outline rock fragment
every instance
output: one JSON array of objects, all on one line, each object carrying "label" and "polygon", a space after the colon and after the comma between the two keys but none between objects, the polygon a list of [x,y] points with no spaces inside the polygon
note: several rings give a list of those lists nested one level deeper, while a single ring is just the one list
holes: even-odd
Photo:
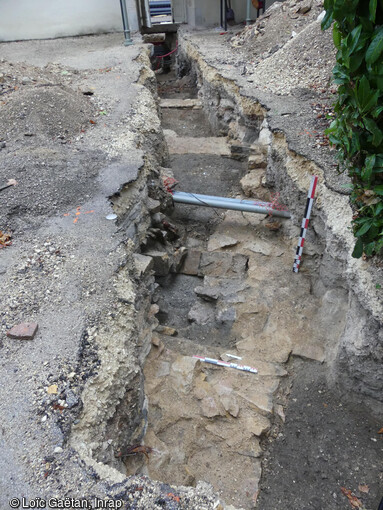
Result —
[{"label": "rock fragment", "polygon": [[226,411],[232,416],[236,418],[238,416],[240,409],[239,405],[235,396],[231,394],[226,394],[228,395],[223,395],[220,397],[220,401]]},{"label": "rock fragment", "polygon": [[213,251],[237,245],[238,244],[238,240],[226,235],[215,233],[210,238],[208,244],[208,251]]},{"label": "rock fragment", "polygon": [[75,393],[71,390],[68,390],[66,393],[66,397],[65,401],[69,409],[71,409],[77,405],[78,405],[79,401],[79,399]]},{"label": "rock fragment", "polygon": [[156,336],[153,336],[151,342],[152,340],[152,345],[153,345],[157,347],[159,347],[161,343],[161,342],[160,338]]},{"label": "rock fragment", "polygon": [[33,322],[31,323],[22,323],[14,326],[7,332],[7,336],[10,338],[22,340],[32,340],[34,337],[38,329],[38,324]]},{"label": "rock fragment", "polygon": [[300,14],[305,14],[311,10],[312,6],[312,0],[304,0],[300,5],[296,12]]},{"label": "rock fragment", "polygon": [[166,326],[158,325],[155,331],[164,335],[169,336],[177,336],[178,334],[177,330],[174,328],[173,328]]},{"label": "rock fragment", "polygon": [[198,274],[200,276],[217,276],[228,277],[243,276],[247,269],[248,258],[241,254],[232,255],[231,253],[213,252],[203,252],[201,258]]},{"label": "rock fragment", "polygon": [[57,394],[58,392],[58,386],[55,384],[51,385],[47,388],[47,393],[50,394]]},{"label": "rock fragment", "polygon": [[173,254],[173,262],[171,266],[171,272],[176,273],[178,273],[182,267],[188,252],[186,247],[180,247],[180,248],[176,250]]},{"label": "rock fragment", "polygon": [[145,275],[152,269],[154,265],[153,260],[151,257],[137,253],[133,254],[135,266],[140,275],[140,276]]},{"label": "rock fragment", "polygon": [[195,323],[199,325],[206,325],[214,320],[214,314],[211,308],[206,304],[200,303],[196,303],[191,309],[188,314],[188,320]]},{"label": "rock fragment", "polygon": [[217,416],[222,416],[225,414],[220,404],[216,402],[216,401],[213,397],[209,396],[204,398],[201,401],[201,412],[203,416],[210,418]]},{"label": "rock fragment", "polygon": [[153,265],[154,271],[157,276],[165,276],[169,273],[171,265],[171,260],[167,252],[157,251],[151,251],[144,254],[151,257],[153,261]]},{"label": "rock fragment", "polygon": [[257,154],[255,155],[250,155],[248,161],[248,169],[250,170],[258,168],[263,168],[263,169],[267,167],[267,157],[263,154]]},{"label": "rock fragment", "polygon": [[219,288],[217,287],[199,286],[194,289],[194,291],[198,296],[206,301],[216,301],[219,297],[220,295]]}]

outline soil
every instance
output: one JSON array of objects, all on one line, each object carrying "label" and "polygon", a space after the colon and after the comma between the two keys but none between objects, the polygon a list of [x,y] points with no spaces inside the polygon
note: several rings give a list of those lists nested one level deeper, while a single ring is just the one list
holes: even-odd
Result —
[{"label": "soil", "polygon": [[[331,71],[335,63],[335,51],[333,46],[331,29],[322,33],[320,26],[320,15],[323,9],[323,2],[319,0],[307,1],[288,0],[284,2],[275,2],[253,25],[246,27],[233,37],[229,37],[228,41],[233,49],[232,64],[240,58],[244,65],[242,74],[246,76],[258,87],[283,95],[291,93],[294,88],[328,89],[331,76]],[[307,13],[303,8],[304,4],[308,9]]]},{"label": "soil", "polygon": [[29,229],[37,227],[43,219],[55,215],[63,215],[69,212],[73,200],[79,204],[88,200],[98,187],[95,180],[101,168],[106,165],[107,159],[101,149],[85,147],[82,142],[86,132],[93,130],[100,112],[93,97],[82,93],[75,85],[82,78],[80,74],[67,69],[62,66],[50,64],[43,69],[21,63],[8,63],[3,58],[2,67],[4,80],[2,94],[3,98],[0,113],[0,139],[4,141],[4,147],[1,154],[3,163],[0,178],[4,183],[11,178],[16,180],[18,185],[3,192],[0,207],[0,214],[3,220],[2,228],[11,231],[15,237]]},{"label": "soil", "polygon": [[211,128],[206,119],[206,115],[202,109],[184,111],[170,108],[168,109],[163,109],[162,114],[162,129],[170,129],[176,132],[180,136],[206,137],[213,136]]},{"label": "soil", "polygon": [[381,428],[382,420],[374,417],[363,398],[338,392],[328,385],[326,365],[295,359],[292,365],[293,382],[286,413],[286,421],[275,441],[270,444],[263,466],[262,488],[257,506],[258,510],[273,510],[277,508],[291,508],[303,510],[319,510],[328,509],[345,510],[353,507],[342,492],[342,487],[351,490],[361,503],[355,503],[355,507],[376,510],[383,494],[383,474],[382,463],[383,441],[382,434],[378,433]]}]

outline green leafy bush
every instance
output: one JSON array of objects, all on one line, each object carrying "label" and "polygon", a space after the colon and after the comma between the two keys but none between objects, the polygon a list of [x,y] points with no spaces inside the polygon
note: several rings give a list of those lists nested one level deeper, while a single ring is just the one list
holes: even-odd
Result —
[{"label": "green leafy bush", "polygon": [[382,253],[383,249],[383,25],[383,0],[324,0],[324,6],[326,13],[322,23],[322,29],[326,31],[333,23],[333,40],[337,49],[336,64],[333,70],[334,82],[339,85],[337,102],[334,106],[335,118],[326,133],[331,143],[338,149],[341,169],[347,169],[352,182],[351,200],[356,210],[353,219],[353,230],[357,239],[353,253],[353,257],[369,256]]}]

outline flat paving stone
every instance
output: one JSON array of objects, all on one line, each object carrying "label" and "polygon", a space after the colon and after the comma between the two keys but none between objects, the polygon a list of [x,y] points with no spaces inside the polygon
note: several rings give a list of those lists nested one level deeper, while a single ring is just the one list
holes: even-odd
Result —
[{"label": "flat paving stone", "polygon": [[229,276],[237,277],[245,274],[247,267],[247,257],[241,254],[237,254],[210,252],[203,252],[201,257],[198,276],[212,276],[231,277]]},{"label": "flat paving stone", "polygon": [[208,244],[208,251],[215,251],[220,249],[225,248],[231,247],[237,245],[239,241],[236,239],[232,237],[222,234],[214,233],[210,238]]},{"label": "flat paving stone", "polygon": [[230,148],[225,137],[219,137],[201,138],[173,136],[166,133],[165,136],[169,151],[169,154],[200,154],[230,156]]},{"label": "flat paving stone", "polygon": [[160,107],[163,108],[175,108],[182,109],[187,108],[200,109],[202,108],[202,104],[200,100],[195,98],[191,99],[168,98],[164,99],[161,99],[160,103]]},{"label": "flat paving stone", "polygon": [[179,271],[180,273],[188,275],[198,275],[199,266],[200,262],[201,255],[201,251],[195,250],[190,250],[187,254],[187,255],[183,264]]}]

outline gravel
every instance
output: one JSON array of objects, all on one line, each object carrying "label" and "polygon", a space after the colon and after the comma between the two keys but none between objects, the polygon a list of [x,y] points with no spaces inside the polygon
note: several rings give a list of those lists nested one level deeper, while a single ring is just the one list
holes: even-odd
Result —
[{"label": "gravel", "polygon": [[[248,79],[264,89],[280,95],[287,95],[291,93],[297,88],[311,88],[315,90],[323,88],[328,88],[332,69],[335,63],[335,51],[333,47],[331,31],[322,32],[320,26],[321,13],[323,12],[323,0],[302,1],[298,0],[288,0],[284,2],[276,2],[252,25],[248,26],[228,39],[228,43],[233,49],[233,55],[244,64],[242,75],[246,75]],[[304,4],[309,9],[306,13],[302,8]]]}]

